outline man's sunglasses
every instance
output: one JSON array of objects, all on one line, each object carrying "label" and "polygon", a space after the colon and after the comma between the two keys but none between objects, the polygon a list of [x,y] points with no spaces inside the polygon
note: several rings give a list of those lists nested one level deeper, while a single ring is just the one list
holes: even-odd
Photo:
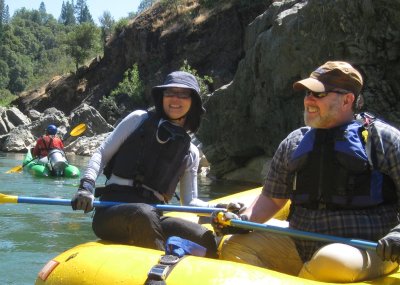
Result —
[{"label": "man's sunglasses", "polygon": [[312,96],[318,99],[324,98],[325,97],[329,95],[329,93],[346,94],[351,93],[351,92],[344,90],[334,90],[322,92],[315,92],[308,90],[306,92],[306,96]]}]

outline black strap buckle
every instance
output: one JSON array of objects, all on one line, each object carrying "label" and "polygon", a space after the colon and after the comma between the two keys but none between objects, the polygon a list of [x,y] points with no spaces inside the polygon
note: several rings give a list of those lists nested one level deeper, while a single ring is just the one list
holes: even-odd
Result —
[{"label": "black strap buckle", "polygon": [[156,280],[158,281],[165,280],[168,273],[170,269],[170,265],[158,264],[156,265],[154,265],[150,270],[148,274],[148,278],[152,280]]},{"label": "black strap buckle", "polygon": [[176,256],[172,255],[164,255],[160,257],[159,263],[153,266],[150,270],[148,274],[148,280],[153,280],[160,281],[165,280],[168,275],[170,271],[174,266],[174,265],[180,261],[180,258]]}]

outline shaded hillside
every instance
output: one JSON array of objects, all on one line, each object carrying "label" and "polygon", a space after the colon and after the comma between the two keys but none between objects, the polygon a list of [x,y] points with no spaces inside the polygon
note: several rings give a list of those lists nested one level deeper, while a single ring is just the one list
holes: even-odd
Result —
[{"label": "shaded hillside", "polygon": [[107,44],[103,58],[96,58],[86,67],[82,67],[77,73],[55,78],[46,86],[40,89],[23,93],[14,103],[23,111],[34,109],[41,111],[49,107],[55,107],[67,114],[81,103],[85,102],[95,107],[99,107],[99,100],[117,86],[122,79],[123,73],[137,63],[139,68],[139,72],[144,83],[147,97],[151,86],[161,83],[166,74],[180,67],[185,59],[201,75],[213,76],[214,82],[213,88],[217,88],[231,81],[236,70],[238,62],[243,56],[243,41],[245,28],[258,15],[266,9],[271,1],[254,1],[250,4],[239,1],[222,1],[211,10],[200,8],[198,1],[187,1],[187,5],[180,7],[179,11],[173,10],[164,11],[160,5],[156,5],[151,9],[144,12],[132,21],[127,28],[113,37]]}]

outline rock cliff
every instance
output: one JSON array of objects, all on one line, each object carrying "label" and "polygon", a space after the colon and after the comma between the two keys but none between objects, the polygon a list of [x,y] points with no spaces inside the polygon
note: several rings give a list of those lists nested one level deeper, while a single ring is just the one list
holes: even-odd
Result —
[{"label": "rock cliff", "polygon": [[[254,164],[259,165],[255,169],[262,170],[267,157],[271,157],[281,140],[292,130],[303,124],[302,114],[303,94],[296,94],[292,89],[292,85],[296,80],[307,77],[318,66],[328,60],[342,60],[349,61],[362,72],[365,82],[362,93],[365,99],[365,109],[382,117],[396,126],[400,126],[399,100],[400,94],[400,58],[400,2],[385,0],[359,0],[349,1],[343,0],[329,1],[311,0],[309,1],[289,1],[275,2],[248,26],[244,37],[245,55],[240,62],[233,81],[228,85],[214,92],[207,103],[207,116],[198,135],[205,146],[204,152],[212,165],[211,171],[217,176],[222,176],[231,171]],[[262,176],[260,172],[255,172],[253,178]],[[240,177],[230,175],[231,178]]]},{"label": "rock cliff", "polygon": [[23,112],[33,108],[42,111],[51,106],[68,113],[83,101],[95,107],[101,98],[112,90],[122,78],[123,72],[137,62],[148,95],[151,86],[160,83],[167,73],[180,67],[185,59],[202,75],[211,75],[215,81],[213,93],[207,97],[207,112],[198,136],[204,145],[204,151],[212,166],[210,171],[218,177],[261,181],[262,174],[269,165],[264,163],[272,156],[280,141],[293,129],[302,125],[302,94],[296,94],[291,87],[294,81],[308,76],[313,69],[328,60],[345,60],[350,62],[362,72],[365,82],[363,93],[365,100],[365,109],[381,116],[396,126],[400,126],[399,100],[400,92],[399,74],[400,70],[400,2],[391,0],[328,0],[238,1],[223,1],[214,9],[206,11],[200,7],[197,1],[187,1],[187,6],[179,13],[168,13],[155,6],[133,20],[128,27],[109,42],[103,58],[94,59],[88,67],[83,68],[76,74],[56,78],[42,89],[23,94],[16,103]]}]

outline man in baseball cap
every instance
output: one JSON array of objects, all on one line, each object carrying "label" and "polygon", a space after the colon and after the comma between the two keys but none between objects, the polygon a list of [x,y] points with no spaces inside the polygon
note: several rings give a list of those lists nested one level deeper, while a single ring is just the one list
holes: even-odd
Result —
[{"label": "man in baseball cap", "polygon": [[[234,234],[225,240],[220,251],[220,257],[227,260],[240,261],[308,279],[325,282],[344,283],[370,280],[389,273],[396,269],[400,260],[399,192],[400,186],[400,131],[380,120],[359,122],[354,119],[353,104],[363,85],[362,75],[351,64],[341,61],[328,61],[311,73],[310,77],[294,83],[293,89],[305,91],[304,102],[304,120],[306,125],[291,132],[280,144],[271,162],[261,194],[239,215],[234,218],[252,222],[265,223],[290,201],[290,212],[289,229],[342,237],[378,241],[377,251],[361,249],[353,245],[335,242],[321,242],[271,233],[255,231],[245,234]],[[227,220],[232,219],[232,213],[227,214],[223,213],[222,223],[215,226],[223,228]]]}]

